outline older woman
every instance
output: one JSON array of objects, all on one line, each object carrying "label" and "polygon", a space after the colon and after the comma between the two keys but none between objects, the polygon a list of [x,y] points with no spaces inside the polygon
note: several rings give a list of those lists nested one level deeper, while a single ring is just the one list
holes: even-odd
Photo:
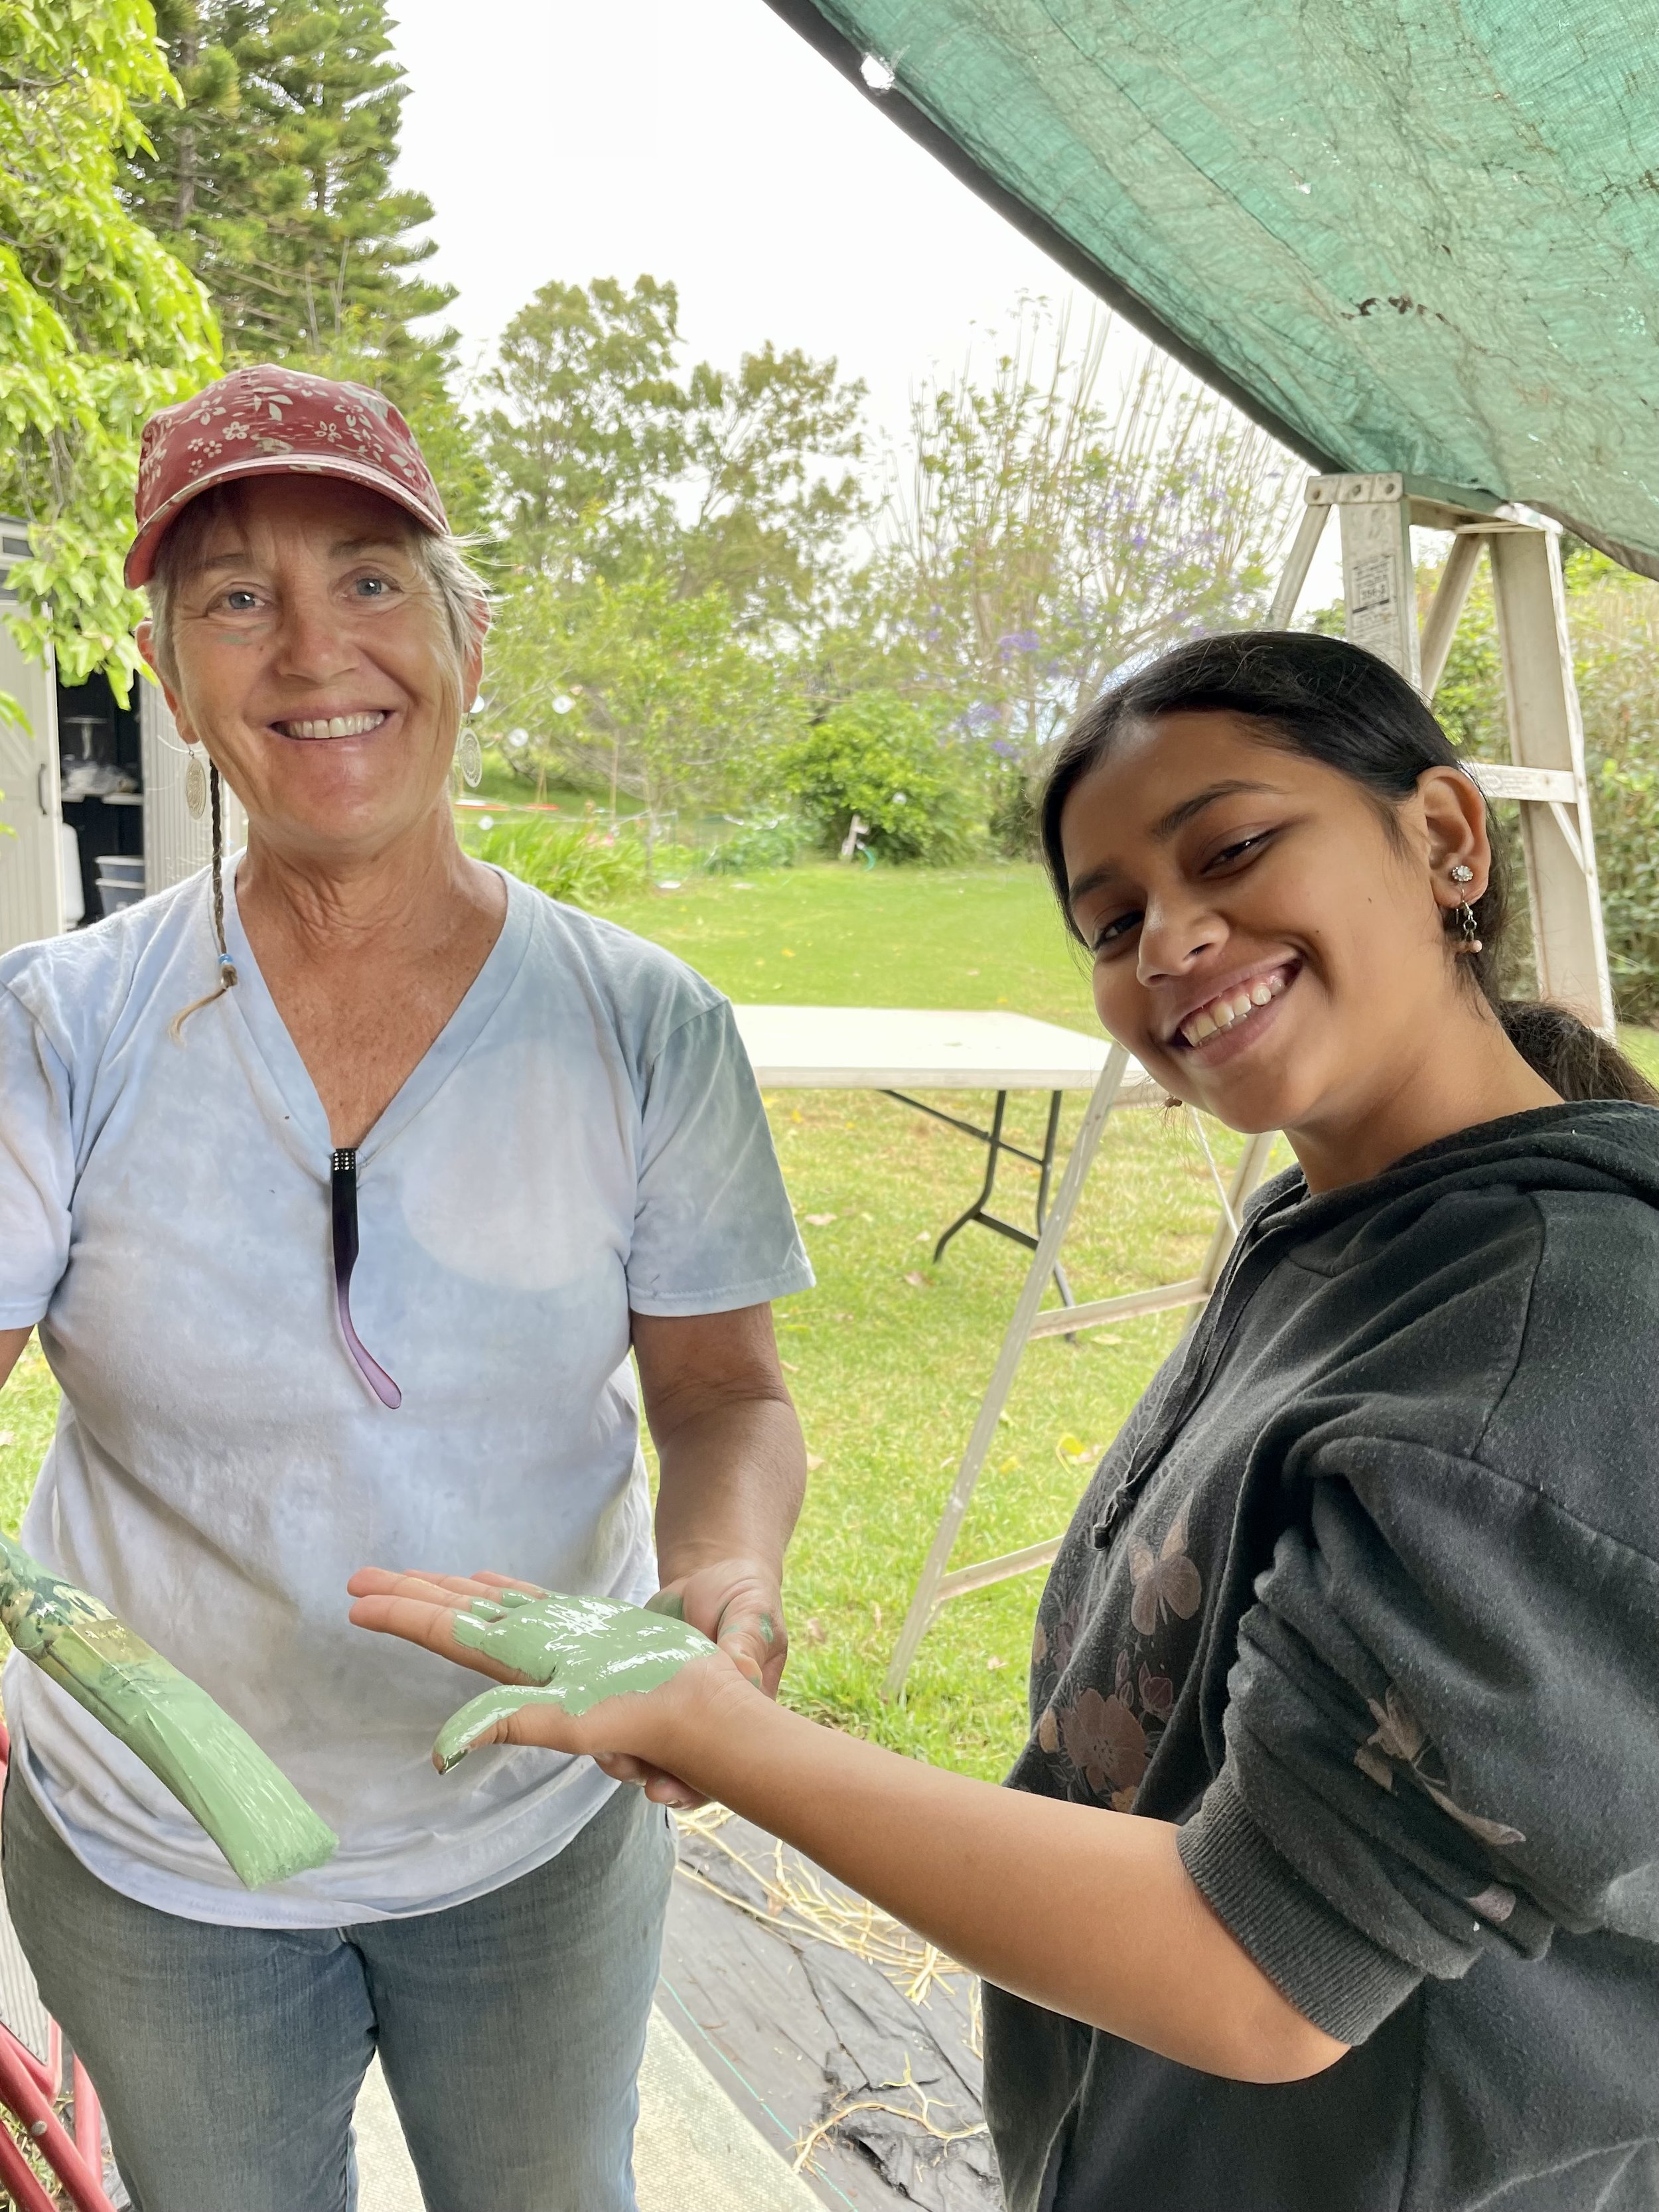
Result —
[{"label": "older woman", "polygon": [[[460,720],[477,690],[486,614],[416,445],[395,410],[360,387],[262,368],[237,372],[148,426],[129,578],[150,592],[145,649],[186,741],[239,795],[250,823],[246,854],[88,932],[0,960],[0,1378],[37,1322],[64,1401],[24,1534],[49,1566],[94,1593],[228,1707],[342,1836],[328,1866],[251,1895],[149,1771],[43,1677],[12,1662],[4,1686],[15,1752],[4,1819],[6,1893],[43,1995],[100,2084],[126,2186],[140,2212],[337,2212],[354,2201],[349,2115],[378,2048],[430,2204],[447,2212],[626,2212],[630,2131],[673,1844],[663,1807],[582,1760],[504,1749],[441,1780],[427,1752],[457,1692],[450,1670],[366,1646],[341,1617],[340,1585],[362,1559],[511,1558],[550,1586],[678,1606],[769,1689],[783,1667],[780,1565],[805,1479],[802,1443],[774,1350],[768,1302],[811,1282],[728,1005],[670,956],[465,858],[454,838],[447,790]],[[661,1462],[654,1555],[629,1348]]]}]

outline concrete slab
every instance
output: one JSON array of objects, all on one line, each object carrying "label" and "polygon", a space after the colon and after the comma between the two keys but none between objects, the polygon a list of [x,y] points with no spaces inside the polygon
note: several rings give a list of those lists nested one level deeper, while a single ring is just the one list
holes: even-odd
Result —
[{"label": "concrete slab", "polygon": [[354,2118],[359,2185],[359,2212],[424,2212],[423,2199],[378,2057],[372,2064],[361,2090]]},{"label": "concrete slab", "polygon": [[635,2141],[635,2160],[640,2212],[823,2212],[821,2200],[754,2128],[659,2011],[653,2008],[640,2080],[641,2114]]},{"label": "concrete slab", "polygon": [[[639,2212],[823,2212],[820,2200],[736,2107],[654,2007],[640,2080],[641,2114],[634,2148]],[[378,2061],[366,2079],[356,2114],[361,2212],[422,2212],[422,2198]]]}]

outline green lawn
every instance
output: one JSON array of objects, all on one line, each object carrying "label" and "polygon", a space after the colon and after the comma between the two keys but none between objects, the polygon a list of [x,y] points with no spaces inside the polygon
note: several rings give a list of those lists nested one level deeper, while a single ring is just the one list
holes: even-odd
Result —
[{"label": "green lawn", "polygon": [[1091,1031],[1095,1026],[1084,957],[1064,939],[1040,873],[1032,866],[1006,865],[957,870],[852,868],[830,863],[766,872],[751,880],[693,878],[674,893],[653,892],[606,910],[611,917],[672,948],[738,1001],[991,1008],[1003,1006]]},{"label": "green lawn", "polygon": [[[786,1694],[798,1705],[921,1753],[991,1776],[1004,1771],[1020,1740],[1036,1575],[966,1597],[946,1609],[924,1644],[902,1708],[883,1705],[879,1683],[1026,1267],[1026,1254],[975,1227],[933,1266],[933,1238],[976,1192],[984,1155],[971,1141],[875,1093],[770,1093],[770,1116],[819,1287],[779,1308],[780,1338],[816,1465],[786,1592],[795,1644]],[[1037,871],[1006,866],[957,871],[867,871],[829,866],[689,884],[611,909],[614,917],[678,951],[738,1000],[1012,1008],[1082,1029],[1094,1028],[1085,966],[1064,938]],[[1179,1329],[1179,1316],[1162,1315],[1079,1340],[1040,1343],[1030,1351],[958,1548],[959,1562],[1015,1548],[1061,1530],[1088,1472]],[[1183,1119],[1141,1108],[1113,1123],[1066,1255],[1079,1297],[1180,1278],[1200,1260],[1215,1217],[1208,1168]],[[1010,1176],[1002,1205],[1027,1219],[1036,1178],[1023,1168]],[[1046,1097],[1015,1100],[1027,1144],[1036,1143]],[[991,1097],[970,1095],[937,1102],[984,1121]],[[1068,1102],[1066,1134],[1082,1112],[1081,1095]]]},{"label": "green lawn", "polygon": [[[1032,1575],[956,1601],[926,1640],[902,1706],[883,1705],[879,1681],[1025,1269],[1022,1251],[973,1228],[933,1267],[933,1237],[976,1191],[982,1155],[969,1140],[875,1094],[779,1092],[768,1101],[784,1168],[818,1277],[818,1288],[779,1309],[780,1339],[816,1466],[787,1578],[795,1650],[785,1692],[797,1705],[924,1755],[989,1776],[1004,1770],[1023,1735],[1024,1683],[1038,1578]],[[824,866],[757,876],[752,884],[702,878],[613,909],[614,917],[681,954],[738,1000],[1014,1008],[1085,1030],[1093,1025],[1083,967],[1064,941],[1037,871],[1012,866],[950,872],[858,870]],[[1160,1316],[1030,1350],[957,1553],[958,1564],[1058,1533],[1092,1464],[1177,1333],[1179,1316]],[[1066,1255],[1079,1296],[1098,1296],[1192,1273],[1214,1220],[1208,1170],[1184,1117],[1141,1108],[1115,1117]],[[52,1380],[33,1348],[0,1401],[0,1521],[14,1528],[54,1418]],[[1659,1037],[1638,1030],[1626,1041],[1659,1077]],[[1019,1218],[1036,1177],[1021,1169],[1003,1201]],[[1030,1139],[1036,1138],[1042,1100],[1016,1102]],[[939,1102],[985,1111],[988,1098]]]}]

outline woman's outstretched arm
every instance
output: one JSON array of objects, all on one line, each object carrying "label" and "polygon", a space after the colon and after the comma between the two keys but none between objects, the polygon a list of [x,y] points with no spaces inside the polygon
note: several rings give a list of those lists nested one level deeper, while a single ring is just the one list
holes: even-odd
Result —
[{"label": "woman's outstretched arm", "polygon": [[31,1328],[0,1329],[0,1385],[3,1385],[26,1346],[32,1333]]},{"label": "woman's outstretched arm", "polygon": [[[610,1697],[574,1718],[550,1698],[526,1705],[501,1723],[495,1740],[647,1763],[675,1775],[792,1844],[995,1984],[1203,2071],[1261,2083],[1302,2080],[1337,2060],[1346,2047],[1315,2027],[1276,1989],[1208,1906],[1179,1862],[1173,1825],[1001,1789],[902,1757],[779,1708],[751,1686],[723,1654],[711,1655],[653,1691]],[[353,1620],[475,1665],[479,1656],[452,1634],[456,1611],[483,1586],[368,1571],[352,1577]]]}]

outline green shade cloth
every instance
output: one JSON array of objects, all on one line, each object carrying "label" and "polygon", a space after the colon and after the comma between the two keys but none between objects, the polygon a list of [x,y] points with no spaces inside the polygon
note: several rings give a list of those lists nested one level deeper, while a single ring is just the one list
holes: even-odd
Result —
[{"label": "green shade cloth", "polygon": [[1651,575],[1659,564],[1659,0],[771,0],[775,8],[853,77],[870,55],[893,70],[893,89],[871,95],[1073,271],[1318,468],[1393,471],[1526,502]]}]

